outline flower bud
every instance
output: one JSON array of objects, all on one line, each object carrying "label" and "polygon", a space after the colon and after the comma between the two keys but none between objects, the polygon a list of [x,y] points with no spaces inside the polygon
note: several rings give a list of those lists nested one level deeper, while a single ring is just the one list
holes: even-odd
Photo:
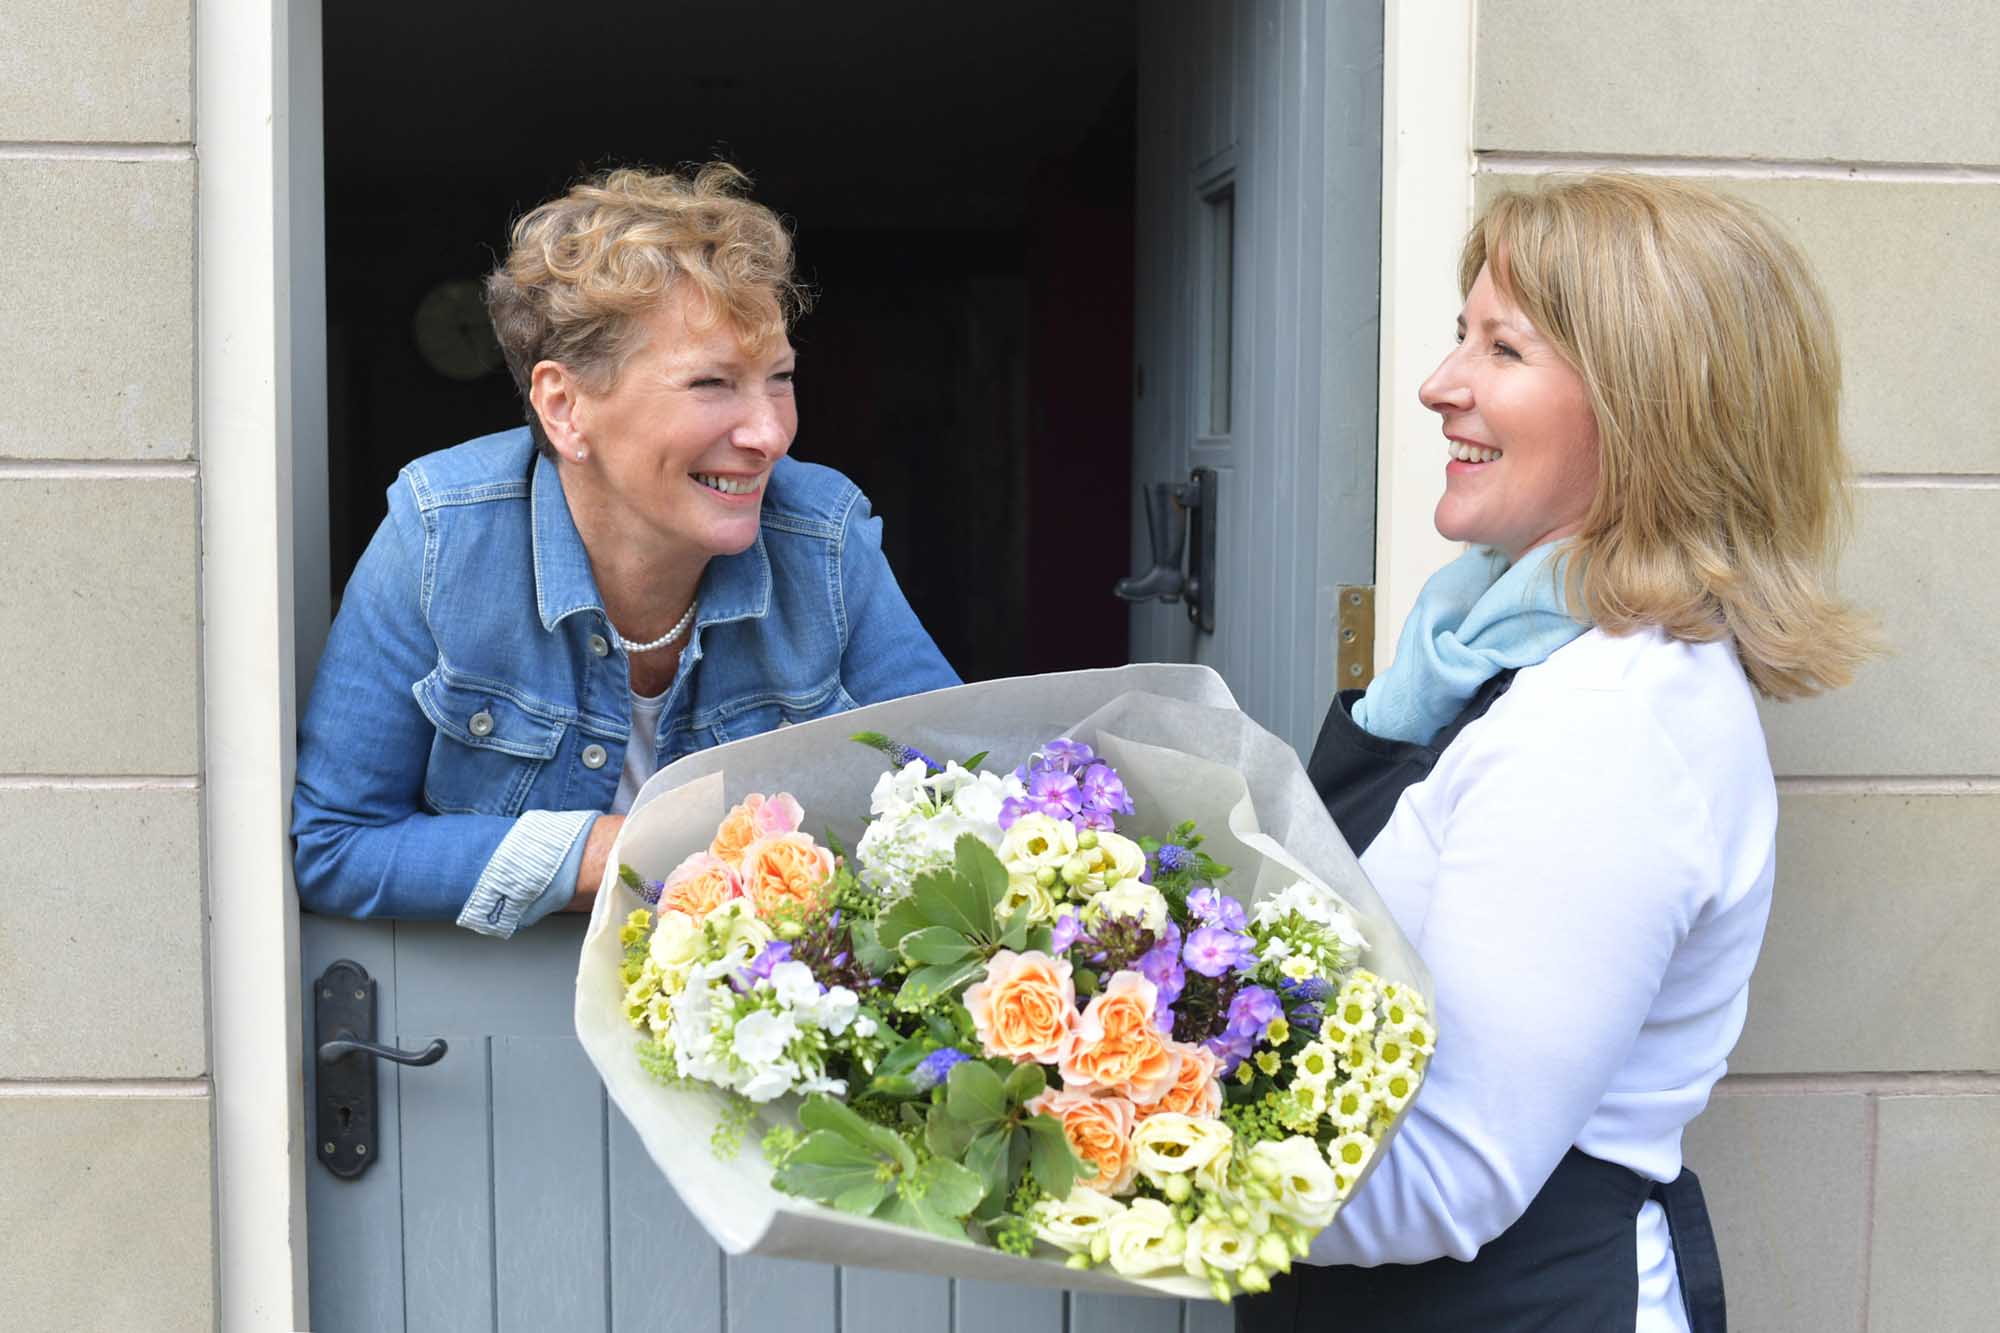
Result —
[{"label": "flower bud", "polygon": [[1193,1187],[1185,1175],[1172,1175],[1167,1177],[1162,1187],[1164,1192],[1170,1201],[1177,1204],[1187,1201]]},{"label": "flower bud", "polygon": [[1081,883],[1088,878],[1091,868],[1089,863],[1083,856],[1071,856],[1061,868],[1061,875],[1066,884],[1073,886]]},{"label": "flower bud", "polygon": [[1099,839],[1095,830],[1087,829],[1078,834],[1077,841],[1079,848],[1087,850],[1095,849],[1099,844]]},{"label": "flower bud", "polygon": [[1036,872],[1035,880],[1038,885],[1045,889],[1053,888],[1057,881],[1059,875],[1054,867],[1043,867]]},{"label": "flower bud", "polygon": [[1232,1295],[1226,1277],[1218,1275],[1211,1279],[1211,1288],[1217,1300],[1225,1303],[1229,1301]]},{"label": "flower bud", "polygon": [[796,940],[802,933],[802,926],[795,920],[786,919],[778,922],[774,928],[774,933],[778,938],[788,941]]},{"label": "flower bud", "polygon": [[1256,1252],[1258,1262],[1271,1270],[1280,1272],[1287,1271],[1291,1264],[1291,1255],[1284,1239],[1275,1232],[1266,1232],[1258,1241]]},{"label": "flower bud", "polygon": [[1246,1228],[1250,1226],[1252,1219],[1248,1209],[1239,1203],[1230,1207],[1228,1211],[1228,1219],[1239,1228]]},{"label": "flower bud", "polygon": [[1091,1266],[1091,1261],[1087,1255],[1079,1253],[1070,1255],[1065,1262],[1067,1267],[1078,1270],[1088,1270]]},{"label": "flower bud", "polygon": [[1270,1281],[1264,1270],[1260,1267],[1253,1264],[1243,1269],[1238,1276],[1238,1283],[1244,1291],[1253,1294],[1258,1294],[1270,1291]]},{"label": "flower bud", "polygon": [[1110,1250],[1110,1243],[1108,1233],[1105,1229],[1099,1229],[1092,1237],[1090,1248],[1090,1258],[1097,1263],[1102,1263],[1108,1261]]},{"label": "flower bud", "polygon": [[1268,1182],[1276,1178],[1278,1171],[1277,1164],[1265,1155],[1252,1154],[1249,1163],[1251,1172],[1259,1181]]}]

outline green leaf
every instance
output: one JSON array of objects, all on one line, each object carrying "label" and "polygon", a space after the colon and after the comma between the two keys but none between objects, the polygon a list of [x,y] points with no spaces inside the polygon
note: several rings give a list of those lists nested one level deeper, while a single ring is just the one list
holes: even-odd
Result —
[{"label": "green leaf", "polygon": [[800,1123],[810,1130],[834,1133],[865,1150],[870,1150],[892,1161],[905,1172],[914,1169],[915,1158],[908,1144],[891,1129],[864,1119],[841,1102],[821,1094],[813,1094],[799,1108]]},{"label": "green leaf", "polygon": [[965,1228],[960,1221],[943,1215],[929,1205],[927,1199],[897,1194],[889,1199],[875,1215],[884,1220],[929,1232],[947,1239],[966,1240]]},{"label": "green leaf", "polygon": [[990,933],[992,925],[990,910],[986,908],[976,887],[950,871],[936,871],[917,876],[907,901],[922,915],[921,925],[944,925],[963,935],[983,937]]},{"label": "green leaf", "polygon": [[870,1216],[891,1192],[891,1183],[878,1177],[864,1184],[856,1185],[835,1196],[831,1201],[832,1207],[862,1216]]},{"label": "green leaf", "polygon": [[1067,1197],[1077,1177],[1087,1165],[1074,1155],[1059,1120],[1046,1114],[1037,1114],[1022,1122],[1030,1137],[1030,1166],[1038,1183],[1047,1193],[1059,1199]]},{"label": "green leaf", "polygon": [[996,1128],[983,1132],[974,1138],[964,1153],[964,1165],[979,1177],[984,1187],[979,1214],[986,1215],[1005,1204],[1010,1185],[1008,1167],[1013,1132],[1004,1128]]},{"label": "green leaf", "polygon": [[896,1004],[902,1008],[916,1008],[942,996],[949,996],[985,972],[986,962],[976,957],[960,963],[926,966],[913,970],[898,993]]},{"label": "green leaf", "polygon": [[879,975],[899,966],[900,960],[896,953],[882,945],[879,933],[880,921],[861,918],[850,919],[850,936],[855,959],[871,973]]},{"label": "green leaf", "polygon": [[974,770],[989,756],[990,751],[982,751],[961,762],[961,766],[969,771]]},{"label": "green leaf", "polygon": [[982,1174],[958,1163],[941,1159],[932,1159],[923,1165],[916,1174],[916,1188],[912,1191],[920,1194],[925,1205],[937,1213],[960,1219],[971,1213],[985,1195],[986,1181]]},{"label": "green leaf", "polygon": [[1016,910],[1000,933],[999,943],[1001,947],[1019,953],[1026,948],[1028,936],[1028,925],[1027,912],[1023,910]]},{"label": "green leaf", "polygon": [[1028,932],[1026,942],[1026,950],[1047,953],[1053,952],[1053,934],[1051,928],[1045,925],[1032,927]]},{"label": "green leaf", "polygon": [[1025,1103],[1040,1095],[1046,1089],[1047,1083],[1045,1073],[1039,1064],[1029,1061],[1017,1065],[1006,1078],[1004,1085],[1005,1096],[1012,1103]]},{"label": "green leaf", "polygon": [[890,907],[877,918],[879,944],[886,950],[894,951],[904,936],[933,924],[914,892]]},{"label": "green leaf", "polygon": [[976,953],[976,947],[957,931],[945,926],[932,926],[908,933],[898,942],[898,951],[904,960],[913,965],[946,965],[960,962]]},{"label": "green leaf", "polygon": [[952,1116],[976,1127],[992,1124],[1004,1118],[1008,1109],[1007,1097],[1001,1078],[988,1066],[980,1061],[968,1060],[953,1067],[948,1076],[946,1106]]},{"label": "green leaf", "polygon": [[988,934],[992,925],[991,911],[1006,897],[1009,881],[1008,872],[993,850],[972,834],[963,834],[957,841],[953,850],[956,873],[980,892],[985,901]]},{"label": "green leaf", "polygon": [[959,1158],[967,1151],[975,1132],[972,1126],[952,1116],[943,1105],[931,1107],[926,1126],[925,1144],[935,1156],[953,1159]]},{"label": "green leaf", "polygon": [[[829,1203],[846,1194],[877,1183],[887,1189],[882,1161],[873,1153],[830,1131],[822,1130],[810,1134],[799,1143],[773,1177],[774,1184],[782,1190],[818,1201]],[[880,1195],[861,1212],[869,1212],[880,1202]]]}]

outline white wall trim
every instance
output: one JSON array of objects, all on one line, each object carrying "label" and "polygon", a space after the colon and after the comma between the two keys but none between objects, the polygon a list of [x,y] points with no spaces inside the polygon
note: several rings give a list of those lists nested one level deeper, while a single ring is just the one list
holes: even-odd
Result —
[{"label": "white wall trim", "polygon": [[194,156],[193,147],[177,144],[0,141],[0,160],[104,160],[122,162],[162,161],[177,162],[191,160]]},{"label": "white wall trim", "polygon": [[293,697],[290,434],[288,15],[286,0],[196,0],[198,406],[202,519],[202,692],[212,1074],[215,1091],[216,1272],[219,1326],[227,1330],[297,1329],[306,1326],[305,1207],[296,902],[291,886],[286,811],[292,760]]},{"label": "white wall trim", "polygon": [[1538,174],[1614,170],[1650,175],[1755,179],[1799,179],[1898,184],[1992,185],[2000,182],[2000,166],[1977,164],[1917,164],[1612,154],[1528,153],[1490,150],[1478,153],[1476,169],[1480,174]]},{"label": "white wall trim", "polygon": [[1431,518],[1443,485],[1444,447],[1434,416],[1417,402],[1417,389],[1449,348],[1452,322],[1461,304],[1456,283],[1457,258],[1471,220],[1474,161],[1471,133],[1475,0],[1441,0],[1424,6],[1385,4],[1380,381],[1377,476],[1376,657],[1378,670],[1393,658],[1397,635],[1426,578],[1460,549],[1436,533]]},{"label": "white wall trim", "polygon": [[211,1085],[207,1079],[157,1080],[18,1080],[0,1081],[0,1099],[64,1098],[201,1100],[211,1095]]}]

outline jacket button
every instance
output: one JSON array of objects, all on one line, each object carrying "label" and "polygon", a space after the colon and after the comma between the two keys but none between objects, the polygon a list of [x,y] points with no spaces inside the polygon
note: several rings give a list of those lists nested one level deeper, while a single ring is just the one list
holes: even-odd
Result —
[{"label": "jacket button", "polygon": [[482,710],[472,715],[468,722],[468,729],[472,735],[483,738],[491,734],[494,729],[494,719],[489,712]]},{"label": "jacket button", "polygon": [[589,639],[589,650],[595,656],[601,658],[607,657],[610,650],[609,643],[604,636],[597,634],[592,634]]},{"label": "jacket button", "polygon": [[592,744],[585,747],[581,753],[581,761],[586,767],[594,770],[603,767],[607,761],[607,752],[601,745]]}]

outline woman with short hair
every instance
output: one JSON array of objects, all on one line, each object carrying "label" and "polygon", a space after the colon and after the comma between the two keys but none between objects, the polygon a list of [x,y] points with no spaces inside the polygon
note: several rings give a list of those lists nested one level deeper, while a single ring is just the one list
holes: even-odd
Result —
[{"label": "woman with short hair", "polygon": [[1837,430],[1839,363],[1827,306],[1803,259],[1773,223],[1747,204],[1665,179],[1596,174],[1497,198],[1463,249],[1458,344],[1420,390],[1440,419],[1448,458],[1437,528],[1472,548],[1427,583],[1387,673],[1332,708],[1308,768],[1363,866],[1435,976],[1437,1040],[1423,1090],[1373,1174],[1313,1246],[1312,1264],[1242,1312],[1244,1328],[1444,1330],[1714,1330],[1723,1327],[1720,1269],[1698,1184],[1681,1166],[1681,1131],[1705,1106],[1741,1030],[1770,905],[1778,803],[1755,698],[1789,699],[1844,685],[1874,645],[1870,628],[1832,593],[1834,554],[1846,520],[1845,461]]},{"label": "woman with short hair", "polygon": [[556,909],[588,910],[624,813],[647,776],[686,753],[784,724],[958,682],[895,583],[865,496],[840,473],[787,457],[799,424],[788,328],[801,307],[789,234],[771,211],[744,196],[743,174],[719,162],[688,175],[626,169],[598,175],[522,217],[488,286],[488,306],[529,424],[419,458],[388,489],[388,513],[349,580],[301,726],[293,827],[300,899],[314,911],[442,920],[503,937]]}]

